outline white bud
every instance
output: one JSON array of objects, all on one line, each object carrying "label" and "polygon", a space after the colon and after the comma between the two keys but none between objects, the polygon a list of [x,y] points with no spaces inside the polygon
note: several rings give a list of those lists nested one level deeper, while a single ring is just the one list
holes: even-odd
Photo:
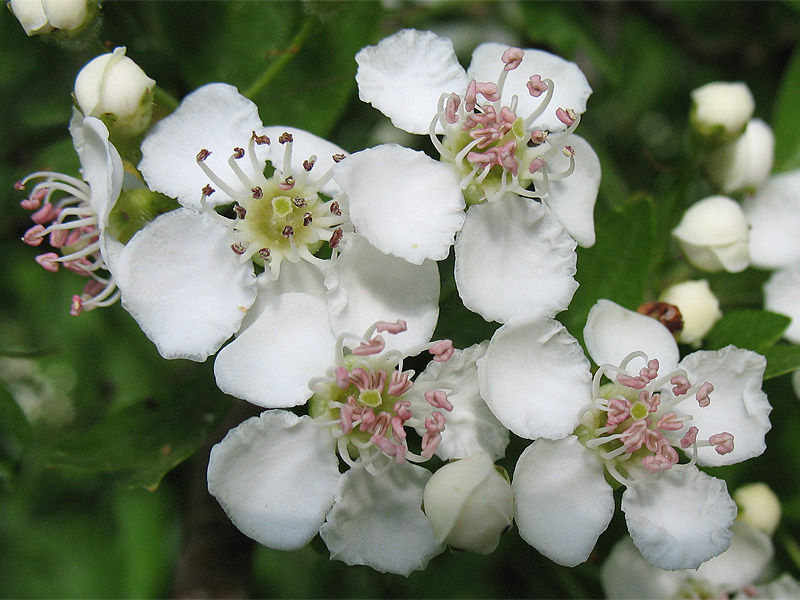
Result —
[{"label": "white bud", "polygon": [[725,193],[752,192],[765,182],[772,169],[774,159],[775,139],[771,128],[761,119],[750,119],[744,132],[739,138],[712,151],[706,160],[706,171],[710,179]]},{"label": "white bud", "polygon": [[734,273],[742,271],[748,267],[750,262],[748,245],[749,229],[748,222],[740,205],[732,199],[722,196],[711,196],[692,205],[684,214],[679,225],[671,232],[677,239],[686,257],[692,265],[701,270],[709,272],[715,272],[723,270]]},{"label": "white bud", "polygon": [[714,325],[722,316],[718,300],[711,290],[706,279],[697,281],[686,281],[672,285],[665,290],[660,297],[660,301],[677,306],[682,316],[683,326],[678,338],[681,343],[697,346]]},{"label": "white bud", "polygon": [[467,458],[446,464],[432,475],[424,490],[424,509],[437,539],[459,549],[469,550],[482,554],[489,554],[498,546],[500,537],[511,525],[513,513],[513,494],[509,481],[498,472],[489,456],[483,452]]},{"label": "white bud", "polygon": [[12,12],[19,21],[28,36],[39,35],[50,35],[60,38],[67,38],[82,31],[94,18],[97,12],[97,2],[89,0],[9,0],[8,4]]},{"label": "white bud", "polygon": [[781,504],[776,494],[765,483],[753,483],[740,488],[732,495],[739,509],[737,519],[765,533],[769,536],[773,536],[781,518]]},{"label": "white bud", "polygon": [[755,104],[752,94],[746,84],[739,82],[730,83],[726,82],[712,82],[698,88],[691,93],[692,103],[690,114],[690,124],[694,133],[702,140],[710,144],[728,143],[741,135],[747,123],[752,116],[755,108]]},{"label": "white bud", "polygon": [[135,62],[126,56],[124,47],[118,47],[112,53],[98,56],[83,67],[76,78],[74,91],[77,104],[84,116],[94,116],[104,121],[112,134],[118,132],[125,137],[131,137],[142,133],[148,127],[152,113],[152,100],[155,81],[147,76]]}]

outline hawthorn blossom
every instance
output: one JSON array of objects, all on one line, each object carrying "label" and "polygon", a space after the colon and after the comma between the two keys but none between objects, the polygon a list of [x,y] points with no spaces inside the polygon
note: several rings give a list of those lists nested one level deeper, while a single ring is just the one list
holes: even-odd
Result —
[{"label": "hawthorn blossom", "polygon": [[[359,96],[383,112],[398,127],[412,133],[427,133],[440,155],[440,163],[400,146],[384,145],[354,154],[333,176],[349,200],[351,216],[359,231],[378,246],[382,231],[358,224],[377,212],[395,215],[400,222],[419,223],[448,234],[461,229],[455,242],[457,287],[466,307],[488,319],[504,322],[521,311],[540,310],[552,315],[566,308],[575,290],[576,242],[588,247],[594,243],[593,209],[600,178],[599,162],[589,144],[574,134],[591,89],[578,66],[543,51],[510,48],[497,44],[482,44],[476,49],[468,72],[459,65],[451,41],[429,32],[402,30],[357,54]],[[452,190],[433,206],[414,202],[417,186]],[[382,250],[407,258],[406,235],[400,230],[391,244],[384,240]],[[453,189],[469,207],[462,226],[455,221]],[[417,181],[412,189],[395,183],[399,181]]]},{"label": "hawthorn blossom", "polygon": [[729,346],[718,351],[697,351],[679,361],[678,347],[671,333],[659,321],[623,308],[603,299],[591,309],[584,333],[587,350],[599,368],[593,377],[580,345],[557,321],[541,317],[516,319],[496,331],[483,360],[478,363],[481,394],[500,421],[518,436],[535,440],[520,456],[513,477],[517,524],[522,538],[559,564],[573,566],[586,560],[600,534],[606,529],[614,510],[613,487],[625,487],[621,504],[634,545],[651,564],[666,569],[692,569],[728,548],[736,508],[723,481],[710,476],[695,467],[729,465],[763,453],[771,406],[760,388],[767,361],[754,352]]},{"label": "hawthorn blossom", "polygon": [[[352,564],[365,564],[379,571],[406,574],[424,567],[432,556],[444,550],[421,508],[424,487],[431,473],[417,464],[426,462],[442,447],[459,394],[475,394],[477,386],[466,381],[466,390],[458,390],[459,380],[449,382],[431,377],[413,379],[414,372],[404,367],[407,358],[427,350],[436,364],[444,364],[458,354],[448,339],[405,347],[401,350],[389,349],[387,338],[403,338],[408,326],[404,321],[390,322],[378,321],[361,336],[344,333],[337,337],[329,355],[334,362],[316,376],[296,379],[312,392],[308,415],[299,416],[284,410],[269,410],[240,424],[212,449],[208,470],[208,487],[236,526],[244,533],[265,546],[283,550],[301,549],[318,533],[331,551],[331,557]],[[472,453],[485,450],[478,441],[471,449]],[[474,360],[468,370],[476,371]]]},{"label": "hawthorn blossom", "polygon": [[112,304],[120,297],[112,272],[112,257],[118,252],[119,243],[109,230],[109,216],[122,190],[123,174],[123,163],[115,147],[110,142],[107,128],[99,119],[92,117],[84,118],[76,109],[70,124],[70,131],[76,151],[79,155],[83,180],[64,174],[46,171],[32,173],[15,185],[18,190],[24,190],[32,182],[37,182],[29,191],[28,197],[20,203],[23,208],[32,212],[31,219],[35,223],[21,238],[28,245],[39,246],[47,240],[51,250],[36,257],[37,263],[50,272],[57,272],[62,266],[87,279],[83,291],[72,296],[70,312],[73,316]]}]

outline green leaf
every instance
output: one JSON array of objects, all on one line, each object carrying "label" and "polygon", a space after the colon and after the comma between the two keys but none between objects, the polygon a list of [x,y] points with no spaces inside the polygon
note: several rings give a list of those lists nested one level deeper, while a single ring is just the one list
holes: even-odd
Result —
[{"label": "green leaf", "polygon": [[785,71],[778,92],[773,117],[773,129],[776,141],[775,154],[775,171],[784,171],[800,167],[800,134],[798,130],[798,122],[800,122],[800,48],[794,54]]},{"label": "green leaf", "polygon": [[144,487],[150,489],[155,489],[164,475],[194,453],[206,439],[229,405],[229,401],[206,382],[188,381],[171,390],[166,390],[155,397],[148,398],[108,415],[105,420],[85,433],[77,435],[60,443],[50,458],[49,466],[74,466],[109,475],[122,486],[128,488]]},{"label": "green leaf", "polygon": [[790,319],[783,315],[761,310],[752,309],[727,312],[715,325],[706,337],[705,346],[709,349],[718,349],[728,345],[732,345],[762,353],[777,342],[790,323]]},{"label": "green leaf", "polygon": [[571,333],[580,339],[590,308],[601,298],[607,299],[634,310],[643,302],[648,283],[654,238],[653,207],[650,198],[643,198],[632,202],[618,210],[608,212],[596,222],[597,241],[592,248],[578,248],[578,270],[576,278],[580,284],[568,310],[561,318]]},{"label": "green leaf", "polygon": [[0,484],[9,485],[15,474],[16,467],[31,437],[31,427],[24,413],[17,402],[6,388],[0,384]]},{"label": "green leaf", "polygon": [[778,344],[766,349],[763,353],[767,360],[767,366],[764,379],[768,379],[780,376],[800,369],[800,346],[792,344]]}]

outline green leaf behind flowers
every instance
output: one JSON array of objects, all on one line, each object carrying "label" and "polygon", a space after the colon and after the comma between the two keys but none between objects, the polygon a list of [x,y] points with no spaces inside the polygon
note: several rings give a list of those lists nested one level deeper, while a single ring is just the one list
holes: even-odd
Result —
[{"label": "green leaf behind flowers", "polygon": [[19,405],[10,393],[4,386],[0,384],[0,485],[9,485],[13,479],[16,467],[31,437],[31,427],[25,415]]},{"label": "green leaf behind flowers", "polygon": [[800,167],[800,137],[798,133],[798,122],[800,122],[800,48],[794,54],[785,70],[778,92],[775,104],[773,119],[773,129],[776,141],[775,154],[775,171],[786,171]]}]

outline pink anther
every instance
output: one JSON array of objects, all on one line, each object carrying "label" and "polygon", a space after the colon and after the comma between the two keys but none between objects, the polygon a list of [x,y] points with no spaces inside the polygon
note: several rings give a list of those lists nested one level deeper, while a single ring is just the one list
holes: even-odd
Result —
[{"label": "pink anther", "polygon": [[353,428],[353,408],[348,404],[342,407],[339,412],[340,424],[343,433],[347,434],[351,432]]},{"label": "pink anther", "polygon": [[573,109],[568,109],[558,108],[556,111],[556,117],[563,123],[569,127],[573,125],[577,119],[577,115]]},{"label": "pink anther", "polygon": [[435,362],[445,362],[451,358],[455,350],[452,341],[448,339],[444,339],[433,344],[429,349],[429,353],[432,355]]},{"label": "pink anther", "polygon": [[27,230],[22,239],[22,241],[28,245],[33,246],[38,246],[42,243],[46,230],[44,226],[40,224],[37,224]]},{"label": "pink anther", "polygon": [[626,387],[633,388],[631,389],[641,390],[645,388],[647,384],[641,377],[634,377],[628,374],[623,372],[618,374],[616,378],[617,382]]},{"label": "pink anther", "polygon": [[32,195],[31,197],[24,199],[20,201],[20,205],[23,209],[28,210],[38,210],[41,206],[41,200],[38,198],[34,198]]},{"label": "pink anther", "polygon": [[381,332],[388,332],[392,334],[398,334],[407,331],[408,327],[406,321],[402,320],[397,320],[399,321],[393,322],[379,321],[375,326],[376,331]]},{"label": "pink anther", "polygon": [[387,393],[392,396],[398,397],[404,394],[412,388],[413,384],[406,373],[397,371],[393,371],[389,380],[389,385],[387,389]]},{"label": "pink anther", "polygon": [[524,51],[519,48],[512,47],[507,49],[502,55],[501,60],[505,65],[504,70],[508,71],[516,69],[522,62],[524,55]]},{"label": "pink anther", "polygon": [[546,165],[546,162],[540,158],[535,158],[530,164],[528,170],[531,174],[535,173]]},{"label": "pink anther", "polygon": [[515,155],[517,145],[517,141],[510,141],[498,148],[498,153],[501,165],[506,169],[508,169],[513,175],[517,176],[518,164],[516,160]]},{"label": "pink anther", "polygon": [[562,149],[562,153],[565,157],[570,158],[571,158],[576,154],[571,146],[567,145]]},{"label": "pink anther", "polygon": [[394,444],[385,437],[375,434],[369,440],[380,449],[383,453],[392,458],[399,464],[404,462],[406,450],[404,445],[398,444]]},{"label": "pink anther", "polygon": [[291,176],[287,176],[282,182],[278,184],[279,189],[283,191],[289,191],[295,187],[295,179]]},{"label": "pink anther", "polygon": [[724,455],[733,451],[734,447],[734,439],[733,435],[727,432],[724,432],[711,436],[708,441],[714,446],[717,453],[721,455]]},{"label": "pink anther", "polygon": [[77,316],[81,314],[83,310],[83,302],[80,296],[73,294],[70,306],[70,316]]},{"label": "pink anther", "polygon": [[345,390],[350,386],[349,370],[345,367],[341,366],[335,368],[335,374],[337,385],[340,389]]},{"label": "pink anther", "polygon": [[513,125],[517,118],[516,113],[507,107],[502,107],[499,115],[501,122],[509,128]]},{"label": "pink anther", "polygon": [[404,421],[398,414],[390,418],[390,423],[393,435],[397,441],[402,441],[406,439],[406,433],[404,427]]},{"label": "pink anther", "polygon": [[367,431],[374,432],[376,422],[377,418],[374,412],[371,408],[366,407],[362,407],[360,415],[361,421],[359,428],[360,431]]},{"label": "pink anther", "polygon": [[608,409],[606,426],[615,426],[627,420],[630,416],[631,402],[625,398],[621,397],[614,397],[609,399],[607,405]]},{"label": "pink anther", "polygon": [[679,457],[676,450],[664,439],[659,442],[659,446],[656,454],[642,458],[642,464],[646,469],[652,473],[668,470],[673,466],[678,463]]},{"label": "pink anther", "polygon": [[528,82],[526,84],[527,89],[532,97],[539,97],[540,95],[548,90],[548,84],[542,80],[540,75],[537,74],[530,77]]},{"label": "pink anther", "polygon": [[657,377],[659,368],[659,363],[657,359],[651,359],[647,364],[647,366],[642,368],[639,373],[640,377],[651,381]]},{"label": "pink anther", "polygon": [[447,100],[445,108],[445,117],[446,121],[450,124],[455,124],[458,120],[458,116],[457,112],[461,102],[461,98],[455,93],[451,93],[450,97]]},{"label": "pink anther", "polygon": [[699,431],[697,427],[691,426],[683,437],[680,442],[681,448],[685,449],[695,444],[697,435]]},{"label": "pink anther", "polygon": [[630,454],[640,449],[645,442],[646,434],[648,430],[648,423],[644,420],[638,420],[633,422],[629,428],[621,434],[620,440],[625,447],[625,452]]},{"label": "pink anther", "polygon": [[59,268],[59,263],[58,261],[59,255],[53,252],[49,252],[38,256],[35,259],[37,263],[47,270],[51,272],[57,272]]},{"label": "pink anther", "polygon": [[409,401],[400,400],[394,404],[393,409],[398,417],[400,417],[404,422],[412,417],[411,404]]},{"label": "pink anther", "polygon": [[546,131],[538,130],[534,130],[531,134],[530,140],[533,145],[536,146],[540,145],[546,141],[548,134]]},{"label": "pink anther", "polygon": [[671,431],[677,431],[683,428],[683,421],[679,420],[674,412],[669,412],[661,417],[655,425],[660,429]]},{"label": "pink anther", "polygon": [[105,289],[106,285],[98,281],[90,278],[84,286],[83,292],[86,296],[90,297],[94,297],[101,293]]},{"label": "pink anther", "polygon": [[[648,428],[644,433],[644,444],[646,448],[652,452],[656,452],[658,448],[661,441],[665,439],[663,434],[659,431]],[[649,426],[651,419],[646,419]]]},{"label": "pink anther", "polygon": [[674,376],[670,379],[670,383],[674,386],[672,392],[677,396],[685,395],[690,389],[691,385],[686,376],[681,374],[679,374]]},{"label": "pink anther", "polygon": [[56,208],[49,202],[47,202],[39,209],[31,215],[31,219],[38,224],[42,224],[49,223],[58,217],[60,210]]},{"label": "pink anther", "polygon": [[90,276],[92,263],[85,257],[80,258],[63,262],[63,266],[73,272],[83,276]]},{"label": "pink anther", "polygon": [[714,389],[713,385],[708,382],[704,382],[701,386],[697,392],[695,397],[700,407],[707,407],[710,403],[710,399],[709,395]]},{"label": "pink anther", "polygon": [[445,428],[445,419],[441,412],[436,411],[432,413],[431,417],[425,419],[425,423],[426,432],[423,436],[422,443],[422,457],[429,458],[432,456],[442,439],[441,433]]},{"label": "pink anther", "polygon": [[13,185],[14,189],[18,191],[22,191],[25,190],[25,186],[23,182],[21,180],[17,180]]},{"label": "pink anther", "polygon": [[359,356],[375,355],[383,351],[385,347],[385,340],[380,336],[374,336],[369,342],[360,344],[359,346],[352,350],[352,353]]},{"label": "pink anther", "polygon": [[381,411],[377,416],[375,422],[371,431],[379,435],[384,436],[389,429],[391,425],[391,416],[388,412]]},{"label": "pink anther", "polygon": [[445,391],[441,390],[430,390],[424,393],[425,400],[433,407],[443,409],[447,411],[453,411],[453,405],[449,400]]},{"label": "pink anther", "polygon": [[651,394],[645,390],[639,391],[639,400],[644,403],[647,408],[649,413],[653,413],[656,412],[660,404],[660,394],[658,393]]},{"label": "pink anther", "polygon": [[[70,232],[67,230],[55,230],[51,232],[49,242],[52,247],[56,248],[60,248],[67,244],[68,239],[70,236]],[[77,236],[80,236],[79,232]]]}]

